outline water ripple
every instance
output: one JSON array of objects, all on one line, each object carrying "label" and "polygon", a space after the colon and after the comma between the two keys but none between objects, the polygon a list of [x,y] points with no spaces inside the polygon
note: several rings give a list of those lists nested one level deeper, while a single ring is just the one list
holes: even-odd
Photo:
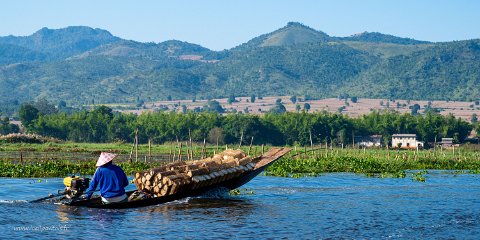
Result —
[{"label": "water ripple", "polygon": [[[275,239],[279,238],[294,239],[432,239],[480,239],[480,175],[459,175],[437,172],[427,174],[428,180],[424,183],[414,182],[409,179],[388,179],[370,178],[352,174],[326,174],[316,178],[305,178],[295,179],[259,176],[243,187],[253,191],[253,195],[245,194],[230,196],[223,190],[211,192],[203,196],[187,198],[164,204],[134,209],[111,210],[80,208],[49,204],[30,204],[25,201],[41,197],[61,187],[61,179],[46,179],[40,182],[29,179],[12,179],[0,178],[0,210],[2,214],[0,225],[4,235],[14,238],[33,238],[38,239],[67,238],[71,236],[82,236],[79,238],[166,239],[175,238],[198,239],[227,238],[240,239],[244,238]],[[20,227],[34,229],[67,227],[68,230],[21,230]]]}]

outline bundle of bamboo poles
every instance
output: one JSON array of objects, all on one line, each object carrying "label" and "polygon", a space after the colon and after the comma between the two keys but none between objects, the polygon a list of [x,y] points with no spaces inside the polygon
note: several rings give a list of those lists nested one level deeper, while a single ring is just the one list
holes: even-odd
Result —
[{"label": "bundle of bamboo poles", "polygon": [[196,189],[209,186],[229,180],[254,169],[255,165],[250,157],[245,155],[244,151],[227,149],[223,152],[215,155],[213,157],[187,163],[182,161],[175,162],[156,168],[141,172],[135,174],[134,182],[138,190],[150,193],[156,196],[165,196],[192,189]]}]

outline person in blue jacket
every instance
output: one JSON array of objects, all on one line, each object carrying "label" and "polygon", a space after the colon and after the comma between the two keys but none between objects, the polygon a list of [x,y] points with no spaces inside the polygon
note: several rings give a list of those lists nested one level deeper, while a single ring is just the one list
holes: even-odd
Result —
[{"label": "person in blue jacket", "polygon": [[118,166],[113,164],[112,160],[118,155],[110,153],[102,152],[96,164],[97,168],[89,187],[86,191],[86,198],[89,200],[99,184],[99,186],[103,204],[107,204],[117,202],[124,202],[128,201],[128,197],[125,193],[125,188],[128,184],[128,180],[126,175],[124,171]]}]

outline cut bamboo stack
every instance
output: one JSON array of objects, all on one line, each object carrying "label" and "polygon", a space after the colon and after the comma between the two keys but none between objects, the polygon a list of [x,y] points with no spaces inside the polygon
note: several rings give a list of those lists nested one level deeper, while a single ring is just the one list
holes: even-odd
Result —
[{"label": "cut bamboo stack", "polygon": [[134,182],[138,190],[154,194],[156,196],[165,196],[188,190],[202,188],[223,182],[239,176],[245,172],[252,171],[255,166],[250,157],[245,155],[244,151],[228,149],[221,153],[214,155],[213,157],[187,163],[182,161],[175,162],[156,168],[141,172],[135,174]]}]

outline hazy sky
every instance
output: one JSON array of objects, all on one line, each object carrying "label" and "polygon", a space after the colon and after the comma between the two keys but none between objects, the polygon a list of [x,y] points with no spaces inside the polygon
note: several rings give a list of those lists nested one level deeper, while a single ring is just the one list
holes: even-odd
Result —
[{"label": "hazy sky", "polygon": [[13,35],[21,36],[29,35],[43,27],[56,28],[81,25],[105,29],[122,38],[145,42],[158,42],[174,39],[195,43],[214,50],[229,49],[262,34],[273,31],[284,26],[290,21],[300,22],[315,29],[323,31],[332,36],[346,36],[365,31],[383,33],[429,41],[447,41],[480,38],[480,0],[348,0],[237,0],[160,1],[140,0],[135,1],[113,0],[82,0],[78,1],[56,0],[13,0],[2,2],[0,10],[0,36]]}]

